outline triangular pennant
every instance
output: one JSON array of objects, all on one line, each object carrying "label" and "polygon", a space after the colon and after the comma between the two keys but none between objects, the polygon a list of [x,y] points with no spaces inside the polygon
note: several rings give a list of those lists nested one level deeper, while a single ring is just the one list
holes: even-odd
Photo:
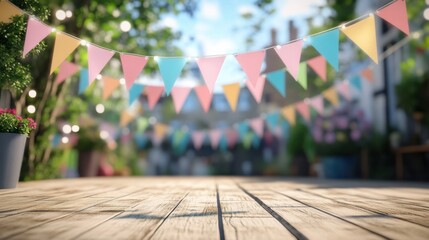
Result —
[{"label": "triangular pennant", "polygon": [[98,47],[90,44],[89,46],[88,44],[88,58],[89,80],[91,84],[92,82],[102,70],[107,63],[113,56],[115,52],[113,51]]},{"label": "triangular pennant", "polygon": [[181,110],[192,88],[186,87],[174,87],[171,92],[175,108],[176,113],[179,113]]},{"label": "triangular pennant", "polygon": [[244,136],[242,142],[243,146],[245,149],[249,149],[252,143],[254,133],[251,132],[247,132]]},{"label": "triangular pennant", "polygon": [[25,57],[33,48],[37,46],[37,44],[47,37],[52,31],[52,28],[32,17],[29,17],[28,19],[25,39],[23,51],[23,57]]},{"label": "triangular pennant", "polygon": [[283,116],[291,125],[295,125],[296,121],[295,109],[294,109],[293,105],[289,105],[291,106],[287,106],[283,108],[282,108],[281,112]]},{"label": "triangular pennant", "polygon": [[56,79],[55,81],[59,84],[63,82],[66,79],[78,72],[80,68],[79,66],[73,63],[66,61],[64,61],[60,66],[59,71],[56,77]]},{"label": "triangular pennant", "polygon": [[168,132],[169,129],[167,125],[160,123],[158,123],[154,125],[154,135],[155,139],[154,139],[157,144],[158,144],[163,140],[165,136]]},{"label": "triangular pennant", "polygon": [[159,58],[158,61],[158,65],[164,84],[165,91],[167,95],[169,95],[177,79],[180,75],[187,61],[187,59],[185,58],[179,57],[176,57],[172,58]]},{"label": "triangular pennant", "polygon": [[310,101],[311,106],[320,114],[323,114],[324,110],[324,105],[323,98],[320,94],[319,96],[313,97]]},{"label": "triangular pennant", "polygon": [[303,117],[306,121],[310,121],[310,113],[308,105],[307,106],[306,102],[302,101],[300,102],[295,105],[296,109]]},{"label": "triangular pennant", "polygon": [[279,119],[279,113],[275,112],[273,113],[271,113],[267,114],[265,119],[268,127],[269,127],[270,130],[272,130],[277,126]]},{"label": "triangular pennant", "polygon": [[224,135],[220,138],[219,143],[219,150],[224,152],[227,151],[228,147],[228,143],[227,139],[225,135]]},{"label": "triangular pennant", "polygon": [[80,76],[79,83],[78,93],[81,94],[87,89],[89,85],[88,74],[88,69],[84,68],[82,68],[80,72]]},{"label": "triangular pennant", "polygon": [[217,79],[222,68],[225,58],[225,56],[218,56],[220,57],[200,58],[196,60],[197,63],[203,78],[210,93],[212,93]]},{"label": "triangular pennant", "polygon": [[259,117],[260,118],[257,118],[249,120],[249,125],[256,134],[260,137],[264,136],[263,135],[264,129],[264,123],[263,119]]},{"label": "triangular pennant", "polygon": [[139,95],[140,96],[144,89],[144,84],[134,83],[129,90],[129,105],[131,105],[134,101],[138,99]]},{"label": "triangular pennant", "polygon": [[148,105],[150,110],[154,110],[153,109],[159,100],[162,95],[164,91],[164,87],[160,86],[146,86],[145,89],[145,91],[147,95],[148,101]]},{"label": "triangular pennant", "polygon": [[12,20],[10,19],[14,16],[23,14],[23,11],[18,8],[12,4],[8,1],[0,1],[0,22],[6,23],[10,23]]},{"label": "triangular pennant", "polygon": [[79,40],[75,38],[60,32],[56,32],[53,54],[51,65],[50,74],[52,74],[57,67],[80,45],[80,41]]},{"label": "triangular pennant", "polygon": [[350,81],[351,84],[358,90],[362,90],[362,85],[360,76],[356,75],[352,77]]},{"label": "triangular pennant", "polygon": [[228,147],[230,148],[234,147],[237,142],[239,136],[238,135],[237,131],[234,130],[234,129],[230,129],[226,131],[225,135],[228,143]]},{"label": "triangular pennant", "polygon": [[406,1],[404,0],[397,0],[392,3],[381,9],[376,12],[377,15],[397,28],[403,32],[407,35],[409,35],[409,31],[408,18],[407,12]]},{"label": "triangular pennant", "polygon": [[246,85],[248,89],[253,96],[257,103],[260,103],[262,98],[262,94],[264,89],[265,82],[265,78],[262,76],[260,76],[256,84],[254,85],[249,82],[251,81],[246,81]]},{"label": "triangular pennant", "polygon": [[120,121],[120,126],[123,127],[127,125],[129,123],[134,119],[134,116],[127,111],[123,111],[121,114]]},{"label": "triangular pennant", "polygon": [[260,51],[251,52],[247,53],[239,54],[235,56],[240,65],[247,76],[247,80],[251,82],[254,86],[256,83],[259,77],[262,64],[264,60],[265,54],[265,50]]},{"label": "triangular pennant", "polygon": [[325,81],[327,80],[327,76],[326,61],[324,57],[320,56],[318,56],[307,61],[307,63],[315,72],[321,79]]},{"label": "triangular pennant", "polygon": [[103,99],[105,100],[110,97],[110,96],[117,87],[120,86],[120,82],[119,80],[108,77],[104,77],[102,78],[103,84]]},{"label": "triangular pennant", "polygon": [[248,126],[247,122],[242,122],[237,125],[237,129],[239,136],[240,139],[242,140],[244,136],[248,131],[249,130],[249,126]]},{"label": "triangular pennant", "polygon": [[368,17],[358,22],[344,28],[342,28],[342,32],[350,39],[360,48],[376,63],[378,63],[378,58],[377,41],[376,37],[375,18],[371,13]]},{"label": "triangular pennant", "polygon": [[311,44],[328,62],[337,72],[339,69],[339,33],[340,33],[338,29],[334,29],[329,31],[312,36],[307,40],[311,43]]},{"label": "triangular pennant", "polygon": [[351,99],[351,95],[349,87],[349,83],[346,81],[344,81],[336,85],[337,89],[337,90],[346,100],[350,100]]},{"label": "triangular pennant", "polygon": [[149,140],[147,136],[143,135],[136,135],[135,134],[134,139],[138,148],[140,149],[144,149],[146,146]]},{"label": "triangular pennant", "polygon": [[199,85],[199,86],[194,87],[195,92],[197,96],[204,111],[207,112],[209,111],[213,95],[210,92],[207,86],[203,85]]},{"label": "triangular pennant", "polygon": [[267,79],[274,88],[284,97],[286,96],[286,75],[285,70],[281,69],[279,70],[265,74]]},{"label": "triangular pennant", "polygon": [[303,88],[306,89],[307,89],[307,64],[304,62],[300,64],[299,69],[298,81]]},{"label": "triangular pennant", "polygon": [[371,68],[367,68],[361,71],[362,78],[363,77],[370,82],[373,82],[374,81],[373,72]]},{"label": "triangular pennant", "polygon": [[227,99],[232,111],[234,111],[236,110],[237,102],[239,97],[240,89],[240,83],[233,83],[231,84],[223,85],[224,94],[226,98]]},{"label": "triangular pennant", "polygon": [[200,150],[204,142],[206,137],[206,133],[202,131],[196,131],[192,133],[192,141],[195,149]]},{"label": "triangular pennant", "polygon": [[140,56],[129,54],[120,53],[120,57],[125,80],[126,82],[126,88],[129,90],[134,82],[137,78],[145,66],[148,61],[148,57],[144,56]]},{"label": "triangular pennant", "polygon": [[222,137],[222,131],[218,129],[214,129],[216,130],[211,130],[209,134],[210,134],[211,147],[214,149],[216,149],[218,147],[220,138]]},{"label": "triangular pennant", "polygon": [[331,87],[323,92],[322,95],[330,102],[334,105],[338,105],[339,103],[337,92],[335,88],[333,87]]},{"label": "triangular pennant", "polygon": [[255,134],[254,134],[252,138],[252,147],[256,149],[257,148],[259,148],[261,141],[261,137]]},{"label": "triangular pennant", "polygon": [[303,41],[299,40],[282,46],[276,47],[275,50],[285,65],[287,69],[294,79],[297,79],[299,70],[299,67],[302,49]]}]

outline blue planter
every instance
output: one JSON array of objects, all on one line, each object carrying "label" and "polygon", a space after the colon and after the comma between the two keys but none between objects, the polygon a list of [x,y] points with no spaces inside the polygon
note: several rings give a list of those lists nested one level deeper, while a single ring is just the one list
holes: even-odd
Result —
[{"label": "blue planter", "polygon": [[327,156],[321,157],[322,167],[323,165],[323,170],[325,178],[338,179],[344,179],[357,178],[359,174],[359,162],[357,156]]}]

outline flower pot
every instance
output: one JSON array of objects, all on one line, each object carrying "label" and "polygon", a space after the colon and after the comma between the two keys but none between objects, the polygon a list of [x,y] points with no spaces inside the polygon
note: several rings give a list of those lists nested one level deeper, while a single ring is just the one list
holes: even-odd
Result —
[{"label": "flower pot", "polygon": [[97,176],[99,165],[100,159],[103,155],[100,153],[96,151],[92,151],[88,152],[79,152],[78,163],[78,173],[80,177],[93,177]]},{"label": "flower pot", "polygon": [[323,166],[324,177],[334,179],[345,179],[356,178],[358,177],[359,169],[358,158],[355,156],[324,156],[326,157],[321,157],[321,161]]},{"label": "flower pot", "polygon": [[0,189],[11,188],[15,188],[19,180],[20,173],[26,141],[26,135],[22,134],[10,133],[0,133]]}]

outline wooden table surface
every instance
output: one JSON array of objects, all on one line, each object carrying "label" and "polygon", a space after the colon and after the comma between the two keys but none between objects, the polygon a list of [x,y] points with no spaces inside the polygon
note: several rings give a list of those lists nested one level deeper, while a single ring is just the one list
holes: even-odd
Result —
[{"label": "wooden table surface", "polygon": [[192,177],[160,177],[156,178],[110,178],[53,180],[21,183],[16,190],[0,190],[0,239],[247,239],[422,239],[429,239],[429,183],[417,183],[352,181],[332,181],[316,179],[276,178]]}]

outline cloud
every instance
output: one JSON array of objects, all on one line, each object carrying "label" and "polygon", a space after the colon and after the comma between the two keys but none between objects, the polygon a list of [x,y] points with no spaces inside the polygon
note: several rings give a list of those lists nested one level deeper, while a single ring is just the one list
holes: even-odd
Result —
[{"label": "cloud", "polygon": [[166,16],[168,17],[163,18],[161,22],[161,25],[165,27],[168,27],[174,30],[177,30],[179,26],[177,21],[174,17],[170,16]]},{"label": "cloud", "polygon": [[307,16],[313,14],[318,6],[325,5],[326,5],[326,0],[303,0],[299,1],[285,1],[283,5],[284,6],[280,6],[279,13],[280,13],[282,17],[286,18],[300,16]]},{"label": "cloud", "polygon": [[220,10],[219,5],[215,2],[203,1],[201,4],[201,16],[204,18],[211,20],[218,20],[220,17]]}]

